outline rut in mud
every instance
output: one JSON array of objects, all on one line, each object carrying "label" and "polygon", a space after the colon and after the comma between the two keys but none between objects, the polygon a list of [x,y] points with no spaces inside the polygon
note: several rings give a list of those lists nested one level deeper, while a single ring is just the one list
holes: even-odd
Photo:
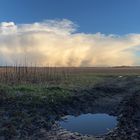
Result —
[{"label": "rut in mud", "polygon": [[[0,90],[2,98],[0,98],[1,115],[0,124],[1,129],[0,132],[0,138],[15,139],[33,139],[40,138],[43,140],[48,140],[46,139],[53,140],[58,139],[62,140],[81,139],[101,139],[103,138],[108,140],[119,139],[125,140],[130,139],[134,139],[138,140],[140,135],[139,131],[140,125],[139,109],[140,105],[139,100],[140,102],[140,78],[136,76],[127,76],[123,77],[110,77],[106,79],[106,82],[101,83],[93,87],[88,88],[84,89],[77,89],[71,90],[71,97],[62,99],[58,102],[52,103],[50,105],[48,98],[41,98],[39,102],[36,101],[36,97],[34,101],[31,97],[23,98],[24,94],[20,94],[15,98],[8,98],[4,92]],[[118,120],[118,123],[116,127],[113,131],[106,134],[97,138],[93,136],[82,135],[77,133],[72,133],[68,131],[61,129],[55,122],[61,119],[61,117],[68,115],[73,115],[77,116],[81,114],[86,114],[91,112],[92,114],[99,113],[105,113],[111,115],[117,116]]]},{"label": "rut in mud", "polygon": [[[112,115],[117,116],[118,123],[115,129],[104,135],[99,137],[89,136],[87,136],[87,138],[92,139],[97,139],[116,140],[114,139],[126,140],[130,139],[135,140],[139,140],[140,138],[140,109],[140,87],[139,89],[140,79],[137,77],[134,78],[130,77],[125,77],[122,79],[112,80],[113,82],[108,81],[106,84],[102,85],[98,85],[94,88],[86,89],[80,91],[80,98],[76,98],[74,111],[72,111],[68,114],[79,115],[83,113],[106,113]],[[62,139],[65,139],[65,136],[71,139],[68,134],[70,133],[70,137],[72,133],[66,131],[62,136],[62,134],[63,130],[60,130],[60,136],[57,130],[56,132],[56,136],[58,137],[62,137]],[[78,106],[78,103],[81,103],[82,106]],[[76,140],[77,136],[75,136]],[[86,139],[85,136],[84,139]],[[79,91],[77,94],[78,95]]]}]

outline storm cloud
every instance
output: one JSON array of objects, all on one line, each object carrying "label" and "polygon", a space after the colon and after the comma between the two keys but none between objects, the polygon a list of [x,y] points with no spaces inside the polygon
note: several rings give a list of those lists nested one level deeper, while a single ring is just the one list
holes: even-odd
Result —
[{"label": "storm cloud", "polygon": [[42,22],[38,22],[29,24],[16,24],[13,22],[4,22],[0,23],[0,64],[3,65],[3,64],[12,65],[16,63],[20,64],[24,64],[25,58],[29,65],[34,64],[41,66],[45,66],[49,65],[54,66],[114,66],[127,65],[131,66],[140,64],[140,57],[137,52],[140,52],[140,34],[128,34],[119,36],[113,34],[107,35],[100,33],[90,34],[77,32],[77,27],[72,21],[65,19],[60,20],[46,20]]}]

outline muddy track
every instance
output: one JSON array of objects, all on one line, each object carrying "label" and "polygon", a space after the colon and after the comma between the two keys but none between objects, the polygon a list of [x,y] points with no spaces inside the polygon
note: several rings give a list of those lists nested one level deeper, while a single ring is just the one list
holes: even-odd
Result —
[{"label": "muddy track", "polygon": [[140,92],[136,92],[131,95],[127,96],[121,101],[119,106],[118,107],[118,124],[114,131],[110,132],[109,134],[105,136],[105,140],[114,140],[118,139],[125,140],[139,140],[140,138]]},{"label": "muddy track", "polygon": [[[140,90],[138,87],[139,83],[140,83],[139,79],[133,79],[133,81],[130,77],[121,81],[123,83],[108,83],[104,85],[99,85],[93,88],[81,90],[76,92],[75,97],[78,96],[78,99],[76,98],[78,101],[77,104],[75,99],[75,105],[76,107],[73,112],[69,113],[70,114],[76,115],[84,113],[106,113],[117,116],[118,123],[115,129],[102,136],[98,137],[90,136],[82,136],[81,134],[73,133],[67,131],[62,129],[57,126],[54,127],[52,131],[55,133],[53,133],[54,137],[53,136],[52,140],[56,138],[63,140],[70,139],[68,140],[74,139],[78,140],[79,139],[87,139],[92,140],[96,139],[101,140],[103,139],[108,140],[139,140],[140,138]],[[80,107],[82,108],[78,108],[78,103],[83,105]],[[84,101],[88,101],[88,106],[87,103],[87,102]],[[80,96],[77,95],[80,93]]]},{"label": "muddy track", "polygon": [[[1,97],[2,96],[0,104],[1,110],[0,115],[1,113],[0,126],[1,128],[0,133],[0,140],[39,140],[37,139],[46,140],[83,140],[87,139],[92,140],[99,140],[103,139],[108,140],[139,140],[140,138],[140,86],[139,88],[140,82],[140,78],[134,77],[128,76],[130,77],[114,78],[115,77],[108,78],[106,82],[89,88],[83,89],[77,89],[71,90],[72,95],[69,99],[60,101],[56,104],[48,104],[46,99],[42,100],[41,104],[35,106],[29,102],[24,102],[24,103],[19,100],[6,100],[2,91]],[[66,115],[79,115],[85,113],[105,113],[117,116],[118,118],[118,124],[116,128],[107,134],[103,136],[98,137],[90,136],[84,136],[81,134],[76,133],[72,133],[59,127],[56,122],[62,117]]]}]

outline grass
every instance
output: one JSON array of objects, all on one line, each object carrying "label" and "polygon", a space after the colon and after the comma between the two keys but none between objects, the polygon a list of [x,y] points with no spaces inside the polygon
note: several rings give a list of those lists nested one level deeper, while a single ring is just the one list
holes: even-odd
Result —
[{"label": "grass", "polygon": [[[125,76],[133,76],[140,75],[140,69],[136,68],[125,69],[111,68],[51,68],[45,67],[47,68],[16,67],[4,67],[0,68],[0,96],[4,99],[13,100],[16,102],[21,101],[19,102],[24,102],[28,104],[42,104],[43,100],[47,100],[48,104],[58,104],[59,102],[68,101],[73,95],[73,90],[78,89],[83,89],[93,87],[97,84],[102,83],[106,83],[107,80],[119,78],[120,75]],[[132,70],[134,70],[133,74]],[[127,73],[130,72],[132,73]]]},{"label": "grass", "polygon": [[[89,100],[93,101],[96,96],[98,97],[100,95],[105,96],[98,92],[98,95],[93,95],[92,97],[92,91],[84,93],[78,91],[82,91],[82,89],[93,87],[97,84],[105,83],[109,80],[109,82],[115,79],[118,84],[119,75],[123,75],[122,79],[125,79],[126,76],[132,77],[134,76],[140,75],[137,70],[132,73],[127,72],[132,70],[119,71],[115,72],[109,69],[105,72],[100,69],[97,69],[67,68],[18,68],[20,67],[11,68],[5,67],[7,68],[0,68],[0,116],[1,114],[0,123],[1,128],[0,131],[0,136],[3,135],[9,140],[14,135],[19,135],[22,139],[23,135],[25,129],[31,131],[25,131],[28,136],[32,133],[36,134],[39,130],[39,128],[49,128],[54,123],[55,117],[60,117],[67,113],[68,109],[71,110],[71,108],[81,108],[81,106]],[[8,125],[11,127],[6,127],[8,122]],[[99,88],[104,88],[104,85]],[[121,82],[119,83],[123,86]]]},{"label": "grass", "polygon": [[47,97],[52,101],[54,101],[58,99],[69,97],[70,95],[71,90],[76,89],[83,89],[88,87],[92,87],[97,84],[100,83],[104,82],[105,83],[107,79],[114,77],[114,78],[118,78],[120,75],[125,76],[129,76],[140,75],[140,69],[138,68],[85,68],[57,68],[53,67],[53,68],[46,67],[42,68],[38,67],[19,67],[15,66],[17,67],[4,67],[0,68],[0,94],[4,93],[8,96],[11,97],[20,95],[29,96],[34,96],[38,98],[41,97]]}]

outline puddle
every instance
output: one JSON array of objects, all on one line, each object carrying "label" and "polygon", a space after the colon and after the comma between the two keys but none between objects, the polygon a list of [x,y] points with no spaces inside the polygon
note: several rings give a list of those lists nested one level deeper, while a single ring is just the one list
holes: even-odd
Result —
[{"label": "puddle", "polygon": [[88,113],[90,114],[84,114],[74,117],[76,116],[65,116],[65,119],[60,121],[59,123],[61,127],[68,130],[72,132],[77,132],[82,134],[95,135],[102,135],[106,133],[110,130],[114,128],[116,126],[117,122],[116,117],[108,115],[109,114],[92,114]]}]

